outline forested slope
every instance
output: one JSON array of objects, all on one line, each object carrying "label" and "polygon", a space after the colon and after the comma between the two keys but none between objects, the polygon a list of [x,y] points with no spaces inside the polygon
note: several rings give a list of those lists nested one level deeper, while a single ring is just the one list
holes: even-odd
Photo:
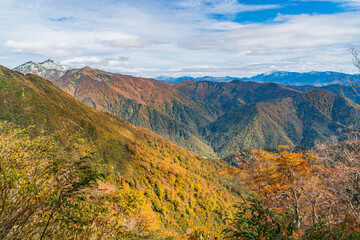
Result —
[{"label": "forested slope", "polygon": [[21,127],[35,126],[32,132],[32,136],[54,134],[58,142],[66,145],[69,137],[78,134],[86,140],[85,144],[95,150],[97,158],[120,174],[120,179],[116,182],[119,189],[126,187],[139,190],[161,223],[160,227],[175,235],[183,234],[190,229],[202,226],[214,231],[219,230],[225,216],[231,212],[232,205],[237,201],[237,197],[226,189],[225,183],[215,176],[217,170],[226,166],[222,161],[201,158],[165,140],[161,137],[142,128],[136,127],[120,119],[98,111],[79,102],[48,81],[33,75],[23,75],[0,66],[0,120],[16,123]]}]

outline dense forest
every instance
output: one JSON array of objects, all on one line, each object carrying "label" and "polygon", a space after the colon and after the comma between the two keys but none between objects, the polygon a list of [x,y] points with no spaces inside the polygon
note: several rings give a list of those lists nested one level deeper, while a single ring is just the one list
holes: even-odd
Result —
[{"label": "dense forest", "polygon": [[[207,231],[219,233],[225,225],[222,218],[232,215],[232,206],[240,199],[236,192],[231,191],[232,183],[226,178],[216,177],[215,172],[228,166],[225,162],[197,156],[165,140],[161,137],[144,129],[136,127],[120,119],[98,111],[79,102],[48,81],[33,75],[25,76],[0,66],[0,119],[2,123],[1,140],[3,144],[1,155],[1,181],[3,192],[1,209],[10,211],[9,205],[15,204],[12,213],[6,213],[9,219],[3,217],[1,225],[5,227],[3,239],[14,239],[21,232],[23,238],[62,238],[67,235],[72,239],[77,237],[78,228],[67,229],[72,233],[48,231],[51,226],[61,231],[84,222],[85,230],[96,225],[97,215],[90,216],[86,209],[107,218],[118,217],[114,224],[122,230],[127,229],[141,238],[151,230],[161,237],[167,236],[180,237],[201,228]],[[118,230],[106,227],[109,222],[106,220],[104,228],[111,232],[102,239],[117,238]],[[24,214],[16,215],[25,210],[23,204],[30,204],[28,217]],[[61,220],[58,216],[62,210],[67,217],[74,216],[74,219]],[[88,237],[95,239],[103,234],[98,231]],[[108,208],[104,214],[96,207]],[[103,203],[96,203],[100,196]],[[77,204],[91,204],[83,207]],[[78,238],[87,239],[82,234]],[[53,225],[46,227],[48,221]],[[75,211],[73,215],[66,211]],[[54,196],[47,194],[54,191]],[[91,196],[97,192],[99,196]],[[24,233],[21,228],[27,229]],[[19,216],[27,217],[18,219]]]}]

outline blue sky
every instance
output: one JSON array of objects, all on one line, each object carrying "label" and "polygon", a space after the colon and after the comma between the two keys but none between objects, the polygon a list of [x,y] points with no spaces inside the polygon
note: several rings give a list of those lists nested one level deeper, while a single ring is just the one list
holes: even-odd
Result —
[{"label": "blue sky", "polygon": [[[340,13],[345,11],[349,11],[350,9],[345,7],[344,5],[338,2],[326,1],[265,1],[255,1],[259,4],[277,5],[273,8],[265,9],[254,12],[243,12],[232,14],[215,14],[210,16],[218,20],[225,20],[232,21],[245,24],[266,22],[271,23],[279,14],[286,15],[308,14],[312,15],[317,14],[333,14]],[[248,1],[242,1],[242,3],[250,4],[254,4],[254,1]]]},{"label": "blue sky", "polygon": [[355,74],[358,70],[352,65],[351,48],[360,49],[360,0],[339,0],[325,1],[295,0],[291,1],[265,0],[145,0],[1,0],[0,8],[0,64],[12,68],[29,60],[42,61],[50,58],[72,67],[80,67],[89,66],[109,71],[147,77],[192,75],[193,76],[234,76],[243,77],[271,71],[340,71]]}]

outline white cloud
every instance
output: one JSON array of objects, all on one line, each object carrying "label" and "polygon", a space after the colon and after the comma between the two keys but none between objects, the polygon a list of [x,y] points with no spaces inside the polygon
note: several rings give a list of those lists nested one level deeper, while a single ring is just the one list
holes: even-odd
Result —
[{"label": "white cloud", "polygon": [[254,24],[244,25],[240,28],[225,32],[217,33],[203,34],[191,39],[187,39],[182,42],[182,45],[191,49],[209,49],[228,50],[262,55],[267,54],[285,52],[301,52],[305,50],[309,50],[340,45],[347,46],[359,43],[360,35],[360,17],[352,13],[345,13],[341,14],[308,16],[310,15],[299,15],[279,16],[283,22],[272,24]]},{"label": "white cloud", "polygon": [[72,46],[71,45],[70,43],[65,41],[61,41],[53,43],[39,42],[29,42],[9,40],[5,42],[4,46],[8,48],[11,52],[19,53],[23,53],[39,55],[48,56],[58,57],[67,56],[76,52],[76,48]]},{"label": "white cloud", "polygon": [[[351,56],[347,50],[352,46],[360,46],[360,15],[356,11],[345,13],[326,15],[279,15],[273,23],[242,24],[237,22],[217,20],[209,17],[209,13],[230,15],[245,12],[281,8],[281,5],[243,5],[234,0],[152,1],[148,0],[128,1],[102,0],[104,1],[84,0],[73,1],[69,0],[1,0],[0,5],[0,46],[0,64],[13,67],[29,60],[39,60],[53,58],[69,66],[81,67],[87,65],[106,70],[146,76],[169,75],[185,75],[191,73],[198,76],[202,74],[218,76],[231,75],[240,77],[275,70],[306,71],[316,70],[353,71]],[[345,2],[355,4],[360,2],[354,0]]]},{"label": "white cloud", "polygon": [[206,13],[221,14],[235,14],[241,12],[250,12],[263,10],[270,9],[274,9],[281,8],[281,4],[269,4],[263,5],[265,4],[253,5],[247,5],[239,3],[237,0],[185,0],[179,2],[178,5],[182,7],[189,8],[194,8],[201,9],[201,11],[205,11]]},{"label": "white cloud", "polygon": [[71,67],[75,66],[81,68],[79,67],[91,66],[94,68],[100,68],[98,69],[113,71],[113,70],[122,71],[128,71],[127,69],[130,67],[128,62],[128,58],[119,56],[118,57],[102,58],[94,56],[88,56],[86,57],[79,57],[71,58],[61,61],[61,64]]},{"label": "white cloud", "polygon": [[104,44],[112,47],[127,48],[132,48],[130,47],[139,48],[144,47],[144,46],[157,43],[157,41],[149,39],[141,38],[127,34],[119,34],[119,36],[113,39],[109,40],[103,40],[103,42]]},{"label": "white cloud", "polygon": [[90,65],[95,63],[96,64],[101,62],[102,61],[99,57],[91,56],[89,57],[78,57],[65,60],[61,62],[62,64],[67,65]]}]

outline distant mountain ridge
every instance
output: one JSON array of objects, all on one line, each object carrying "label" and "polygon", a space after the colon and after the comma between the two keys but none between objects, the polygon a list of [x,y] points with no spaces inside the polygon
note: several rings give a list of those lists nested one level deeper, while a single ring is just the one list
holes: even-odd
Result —
[{"label": "distant mountain ridge", "polygon": [[346,83],[352,79],[359,79],[359,74],[352,74],[354,75],[342,73],[329,71],[323,72],[319,72],[315,71],[302,73],[296,72],[292,72],[276,71],[274,72],[260,74],[250,78],[242,78],[241,80],[245,81],[268,82],[276,82],[285,85],[293,85],[297,86],[304,85],[310,85],[321,86],[328,85],[341,82]]},{"label": "distant mountain ridge", "polygon": [[326,86],[317,87],[312,85],[294,86],[288,86],[294,89],[299,91],[306,92],[315,89],[322,89],[338,94],[342,95],[349,99],[350,99],[358,104],[360,104],[360,98],[359,94],[360,90],[360,85],[355,82],[350,85],[350,86],[338,84],[324,85]]},{"label": "distant mountain ridge", "polygon": [[[353,120],[350,116],[352,111],[339,95],[323,90],[316,89],[306,92],[276,83],[234,80],[227,82],[196,81],[190,80],[177,83],[170,83],[153,79],[137,77],[112,73],[86,67],[81,69],[72,69],[67,71],[57,79],[47,78],[80,101],[98,110],[108,112],[133,124],[144,127],[189,150],[203,156],[212,157],[217,157],[252,148],[265,148],[288,144],[293,145],[311,146],[318,141],[326,141],[332,137],[343,138],[341,129],[335,124],[329,121],[316,110],[308,95],[316,96],[329,95],[337,102],[333,110],[338,119],[346,123],[351,124]],[[273,73],[262,77],[272,77],[277,74]],[[289,76],[286,72],[277,76]]]},{"label": "distant mountain ridge", "polygon": [[[154,79],[165,82],[178,83],[189,80],[193,80],[197,82],[203,81],[218,82],[230,82],[234,80],[247,81],[251,81],[260,83],[271,82],[278,83],[284,85],[296,86],[311,85],[318,87],[335,84],[340,82],[345,83],[352,79],[360,80],[360,74],[347,74],[338,72],[328,71],[321,72],[317,71],[307,72],[302,72],[274,71],[260,74],[250,77],[234,77],[230,76],[220,77],[207,76],[199,77],[186,76],[176,77],[159,76]],[[13,69],[24,74],[33,74],[41,76],[47,79],[55,80],[64,75],[66,71],[71,70],[76,68],[69,68],[61,64],[50,59],[39,63],[30,61],[19,66]]]},{"label": "distant mountain ridge", "polygon": [[185,76],[179,77],[170,77],[160,76],[155,78],[157,79],[157,80],[169,82],[177,83],[188,80],[202,81],[221,82],[229,82],[238,78],[228,76],[224,77],[214,77],[210,76],[198,77]]},{"label": "distant mountain ridge", "polygon": [[317,72],[317,71],[301,73],[297,72],[274,71],[270,72],[261,74],[250,77],[213,77],[209,76],[201,77],[196,77],[186,76],[174,78],[175,77],[166,77],[162,76],[155,78],[158,80],[170,82],[177,83],[187,80],[201,81],[222,82],[229,82],[234,80],[247,81],[251,81],[261,83],[270,82],[279,83],[283,85],[287,85],[298,86],[306,85],[323,86],[337,83],[342,82],[347,82],[351,79],[360,79],[359,74],[347,74],[336,72],[329,71],[323,72]]}]

